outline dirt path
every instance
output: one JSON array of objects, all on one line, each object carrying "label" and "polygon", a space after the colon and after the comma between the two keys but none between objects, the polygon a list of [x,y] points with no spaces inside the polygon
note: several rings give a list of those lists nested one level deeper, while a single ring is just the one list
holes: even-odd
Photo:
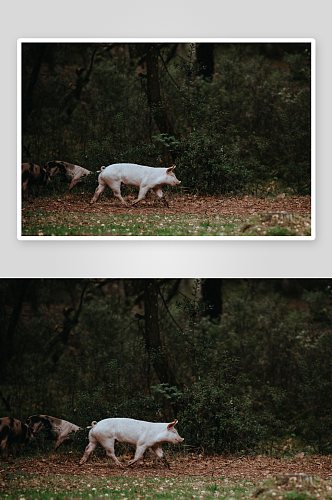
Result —
[{"label": "dirt path", "polygon": [[[171,470],[167,469],[159,462],[153,459],[148,454],[144,462],[140,462],[132,468],[119,469],[109,459],[92,459],[83,466],[78,465],[80,456],[51,454],[45,458],[29,458],[21,459],[18,467],[9,463],[5,471],[14,473],[18,470],[23,471],[28,474],[35,474],[43,476],[56,475],[67,475],[93,477],[112,477],[116,476],[131,477],[191,477],[195,478],[204,477],[243,479],[255,481],[282,474],[306,474],[327,479],[332,478],[332,455],[306,457],[303,453],[299,453],[296,457],[290,458],[248,457],[233,458],[192,456],[185,456],[169,459]],[[125,465],[130,458],[129,456],[119,457]]]},{"label": "dirt path", "polygon": [[[155,213],[173,215],[188,214],[206,214],[211,215],[216,214],[231,217],[246,218],[258,214],[269,212],[285,212],[299,215],[305,217],[311,214],[311,200],[310,196],[299,197],[295,196],[270,198],[256,198],[251,196],[224,198],[218,196],[214,197],[188,196],[183,197],[175,196],[169,199],[169,209],[151,195],[136,206],[124,207],[116,199],[103,197],[96,203],[92,205],[89,204],[90,197],[72,193],[59,197],[32,199],[24,205],[23,214],[37,207],[46,212],[61,213],[110,214],[135,214],[139,215]],[[132,201],[134,196],[126,200]]]}]

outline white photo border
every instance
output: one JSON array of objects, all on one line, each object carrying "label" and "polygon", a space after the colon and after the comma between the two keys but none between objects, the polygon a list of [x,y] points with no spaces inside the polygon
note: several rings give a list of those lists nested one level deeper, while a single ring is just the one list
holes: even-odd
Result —
[{"label": "white photo border", "polygon": [[[316,40],[312,38],[129,38],[18,38],[17,43],[17,239],[21,241],[33,240],[44,241],[86,241],[91,240],[102,241],[127,240],[132,241],[145,240],[155,240],[192,241],[197,240],[204,241],[232,241],[237,240],[246,241],[250,240],[259,241],[298,241],[303,240],[308,241],[316,239]],[[22,43],[100,43],[176,43],[266,43],[311,43],[311,49],[311,236],[305,236],[179,236],[23,236],[21,211],[22,205],[21,172],[22,149],[21,145],[22,115]]]}]

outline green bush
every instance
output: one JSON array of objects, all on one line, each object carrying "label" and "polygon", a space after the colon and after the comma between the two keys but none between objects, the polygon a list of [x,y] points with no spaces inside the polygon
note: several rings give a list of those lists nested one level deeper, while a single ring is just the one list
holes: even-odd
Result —
[{"label": "green bush", "polygon": [[253,449],[264,434],[264,427],[259,423],[258,419],[252,412],[252,404],[248,396],[237,396],[237,387],[224,381],[223,376],[217,376],[196,382],[192,387],[186,389],[181,403],[182,408],[178,415],[180,429],[187,445],[196,447],[207,452],[220,453],[234,453]]},{"label": "green bush", "polygon": [[245,185],[250,181],[251,175],[250,171],[244,166],[237,154],[237,147],[232,149],[228,148],[228,152],[224,152],[223,137],[220,133],[212,133],[206,130],[198,130],[190,133],[179,142],[173,138],[163,134],[156,136],[157,140],[170,146],[176,155],[176,164],[178,168],[177,172],[182,184],[191,192],[199,194],[208,194],[212,195],[223,194],[232,192],[237,193],[244,189]]}]

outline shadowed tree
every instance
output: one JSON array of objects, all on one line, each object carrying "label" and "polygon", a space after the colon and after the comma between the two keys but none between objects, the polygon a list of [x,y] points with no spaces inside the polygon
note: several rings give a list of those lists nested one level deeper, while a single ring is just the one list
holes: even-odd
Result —
[{"label": "shadowed tree", "polygon": [[199,66],[198,73],[199,75],[203,76],[204,80],[210,81],[213,77],[214,71],[214,43],[199,43],[196,47],[196,59]]},{"label": "shadowed tree", "polygon": [[9,315],[7,326],[4,323],[0,334],[0,376],[2,380],[6,378],[6,366],[15,354],[15,333],[19,322],[24,301],[26,299],[27,293],[31,280],[29,279],[19,279],[10,281],[9,283],[12,287],[12,309]]},{"label": "shadowed tree", "polygon": [[[175,137],[175,132],[172,125],[169,120],[166,109],[162,100],[159,81],[159,70],[158,66],[159,58],[158,44],[148,44],[147,47],[146,59],[147,69],[147,98],[151,113],[160,132]],[[175,156],[171,153],[173,160],[175,160]]]},{"label": "shadowed tree", "polygon": [[158,287],[156,283],[156,279],[146,279],[144,282],[144,293],[145,315],[145,328],[144,332],[145,338],[145,344],[153,366],[160,383],[168,383],[171,385],[176,385],[176,380],[174,375],[171,370],[170,365],[164,350],[160,336],[158,314]]},{"label": "shadowed tree", "polygon": [[204,279],[201,286],[203,302],[208,302],[212,307],[212,309],[208,309],[204,312],[204,316],[208,316],[211,320],[220,321],[222,313],[222,279]]}]

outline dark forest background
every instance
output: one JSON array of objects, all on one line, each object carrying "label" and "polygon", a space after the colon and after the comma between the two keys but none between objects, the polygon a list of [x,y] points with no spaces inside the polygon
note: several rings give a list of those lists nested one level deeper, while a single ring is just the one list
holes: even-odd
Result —
[{"label": "dark forest background", "polygon": [[[131,162],[153,166],[177,165],[177,176],[182,182],[182,189],[203,194],[219,194],[249,192],[257,194],[260,189],[273,192],[279,189],[306,195],[310,192],[311,166],[311,43],[286,43],[22,43],[22,162],[34,162],[41,166],[52,159],[72,162],[95,172],[103,165],[121,162]],[[95,188],[97,176],[90,176],[91,189]]]},{"label": "dark forest background", "polygon": [[0,416],[11,416],[23,420],[31,414],[44,413],[71,421],[82,426],[90,425],[92,420],[120,416],[155,421],[171,421],[175,416],[179,421],[179,431],[189,449],[202,449],[207,452],[227,453],[256,451],[274,453],[291,450],[292,446],[321,453],[331,453],[332,419],[332,339],[331,330],[332,308],[332,279],[1,279],[0,284]]}]

